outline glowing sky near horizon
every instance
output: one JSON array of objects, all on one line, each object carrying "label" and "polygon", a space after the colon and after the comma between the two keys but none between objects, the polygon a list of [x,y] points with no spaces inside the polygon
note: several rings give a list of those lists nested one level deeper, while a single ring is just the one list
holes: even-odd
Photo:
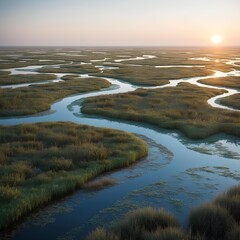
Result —
[{"label": "glowing sky near horizon", "polygon": [[139,45],[143,46],[147,45],[164,46],[199,46],[212,44],[211,37],[216,34],[222,36],[224,40],[223,45],[240,45],[240,0],[147,0],[0,0],[0,45],[51,45],[104,46]]}]

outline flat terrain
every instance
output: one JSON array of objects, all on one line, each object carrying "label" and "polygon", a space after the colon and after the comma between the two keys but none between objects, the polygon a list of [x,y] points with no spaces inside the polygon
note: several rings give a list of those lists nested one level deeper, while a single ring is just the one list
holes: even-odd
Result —
[{"label": "flat terrain", "polygon": [[107,70],[97,76],[101,76],[115,78],[137,85],[152,86],[164,85],[170,82],[168,80],[174,80],[184,78],[196,77],[200,76],[204,76],[213,74],[213,71],[208,70],[204,68],[199,68],[197,67],[193,69],[191,68],[178,68],[174,67],[170,68],[157,68],[150,66],[143,66],[145,67],[137,66],[123,66],[118,69],[112,70]]},{"label": "flat terrain", "polygon": [[222,90],[199,87],[188,83],[182,83],[176,87],[170,87],[162,89],[156,89],[152,90],[140,89],[134,92],[109,96],[103,96],[88,99],[84,102],[82,110],[84,113],[97,114],[109,117],[127,120],[149,123],[159,127],[179,130],[191,138],[205,138],[216,133],[221,132],[240,136],[240,126],[239,122],[240,116],[240,112],[231,112],[224,110],[211,107],[207,104],[207,100],[210,98],[223,93],[224,91]]},{"label": "flat terrain", "polygon": [[0,85],[8,85],[26,83],[31,83],[44,81],[57,79],[55,78],[57,77],[53,74],[29,74],[13,75],[9,75],[9,72],[5,71],[0,71]]},{"label": "flat terrain", "polygon": [[220,103],[226,106],[235,108],[236,109],[240,109],[240,94],[234,94],[234,95],[224,98],[220,99]]},{"label": "flat terrain", "polygon": [[114,169],[125,167],[147,155],[147,146],[144,142],[133,135],[128,133],[115,130],[103,129],[70,123],[65,123],[44,123],[38,124],[20,125],[13,127],[0,127],[0,207],[0,229],[7,226],[27,213],[57,197],[67,194],[82,186],[85,182],[102,173]]},{"label": "flat terrain", "polygon": [[[123,81],[141,86],[161,86],[169,83],[169,80],[184,79],[195,77],[213,75],[215,70],[225,72],[229,72],[239,68],[234,65],[229,64],[230,60],[239,58],[239,49],[235,48],[223,49],[193,48],[144,48],[140,49],[134,48],[98,48],[91,49],[83,48],[2,48],[0,51],[1,58],[0,65],[0,85],[4,85],[34,82],[37,83],[48,80],[54,80],[56,73],[67,74],[89,74],[96,78],[85,79],[85,76],[63,77],[66,82],[50,83],[43,85],[34,85],[26,88],[8,89],[0,89],[0,116],[16,116],[33,114],[48,110],[53,102],[69,95],[102,89],[111,86],[101,77],[110,77],[119,79]],[[201,80],[203,83],[218,86],[224,86],[239,89],[239,84],[238,77],[230,76],[228,81],[222,78],[214,79]],[[10,75],[9,69],[29,67],[30,66],[39,66],[38,74],[22,74]],[[219,101],[224,104],[238,109],[237,97],[230,97]]]},{"label": "flat terrain", "polygon": [[240,77],[234,77],[230,76],[232,77],[213,78],[201,80],[198,82],[203,83],[209,85],[223,87],[231,88],[233,89],[240,90]]},{"label": "flat terrain", "polygon": [[76,76],[72,76],[70,77],[66,76],[62,79],[66,80],[63,82],[53,83],[28,86],[30,87],[11,89],[0,89],[0,116],[17,116],[33,114],[48,110],[50,109],[50,105],[55,101],[67,96],[74,94],[87,92],[109,87],[110,85],[107,81],[102,79],[96,78],[80,78]]},{"label": "flat terrain", "polygon": [[[239,60],[240,50],[235,48],[127,48],[54,48],[0,48],[0,116],[5,125],[12,120],[20,124],[22,118],[17,117],[37,114],[49,110],[54,102],[75,94],[74,102],[65,104],[67,112],[69,104],[80,105],[82,101],[77,102],[78,95],[95,91],[102,96],[83,99],[82,113],[101,116],[115,119],[119,121],[124,120],[145,123],[161,128],[175,130],[184,134],[190,139],[203,139],[215,134],[224,133],[240,137],[240,112],[218,108],[208,104],[209,99],[228,92],[228,87],[240,91],[239,74],[235,71],[240,69]],[[91,189],[100,189],[117,183],[114,179],[87,185],[87,181],[103,173],[122,167],[126,167],[147,155],[148,151],[147,144],[135,136],[126,132],[101,128],[90,127],[66,122],[59,122],[58,115],[52,114],[50,120],[57,122],[0,127],[0,229],[5,228],[37,208],[45,205],[49,202],[82,187],[87,191]],[[219,99],[215,102],[239,110],[240,93],[224,98]],[[81,117],[75,111],[73,115],[69,114],[69,119],[81,122]],[[197,86],[195,80],[202,77],[213,77],[199,81],[207,86]],[[218,146],[228,153],[228,143],[223,142]],[[180,229],[176,229],[182,237],[185,233]],[[144,178],[136,176],[137,181],[143,181]],[[13,85],[14,89],[3,87],[7,85]],[[17,84],[26,84],[32,85],[18,87]],[[208,88],[207,85],[226,89]],[[114,79],[109,82],[106,77]],[[57,113],[61,113],[61,109],[57,109]],[[213,153],[214,157],[218,157],[217,153]],[[62,80],[56,83],[52,80]],[[171,82],[171,86],[164,86]],[[212,152],[208,148],[206,152]]]}]

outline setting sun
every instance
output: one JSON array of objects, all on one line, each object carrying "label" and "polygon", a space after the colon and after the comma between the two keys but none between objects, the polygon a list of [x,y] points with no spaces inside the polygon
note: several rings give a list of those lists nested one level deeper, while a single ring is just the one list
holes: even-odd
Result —
[{"label": "setting sun", "polygon": [[214,35],[211,39],[214,44],[220,44],[222,41],[222,37],[219,35]]}]

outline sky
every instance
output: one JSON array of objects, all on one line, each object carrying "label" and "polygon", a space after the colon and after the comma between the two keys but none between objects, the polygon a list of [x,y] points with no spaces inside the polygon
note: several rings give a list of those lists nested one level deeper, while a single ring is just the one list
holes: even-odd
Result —
[{"label": "sky", "polygon": [[213,44],[211,41],[211,37],[217,34],[222,37],[222,45],[231,46],[240,46],[240,0],[0,0],[0,46],[101,46],[205,46]]}]

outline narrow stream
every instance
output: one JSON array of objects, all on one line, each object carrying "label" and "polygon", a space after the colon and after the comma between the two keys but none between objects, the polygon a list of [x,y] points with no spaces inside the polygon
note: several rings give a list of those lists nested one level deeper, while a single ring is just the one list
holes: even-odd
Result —
[{"label": "narrow stream", "polygon": [[[110,88],[94,92],[69,96],[51,105],[51,110],[34,116],[4,118],[0,119],[0,125],[12,125],[24,123],[67,121],[99,127],[104,127],[127,131],[138,135],[148,143],[149,149],[149,155],[143,160],[129,168],[110,173],[103,177],[115,178],[118,184],[99,191],[91,192],[80,190],[74,194],[35,212],[25,219],[22,223],[17,225],[11,231],[0,234],[0,239],[56,239],[60,240],[67,239],[83,239],[92,230],[101,225],[106,225],[119,218],[129,210],[148,205],[165,208],[178,217],[183,227],[187,226],[187,218],[190,208],[209,200],[221,192],[240,181],[240,156],[239,149],[240,143],[239,138],[232,137],[220,134],[201,141],[195,141],[185,138],[182,134],[175,131],[164,130],[145,124],[109,119],[97,116],[86,115],[81,113],[81,102],[89,97],[134,91],[139,87],[116,79],[104,78],[112,84]],[[212,87],[196,82],[199,80],[219,76],[240,76],[240,72],[235,71],[228,73],[217,72],[211,76],[190,78],[189,79],[171,80],[169,84],[162,86],[143,88],[150,89],[176,86],[181,82],[188,82],[203,87]],[[208,103],[214,107],[224,107],[216,103],[216,99],[209,99]],[[238,92],[232,89],[213,87],[219,89],[225,89],[230,95]]]}]

